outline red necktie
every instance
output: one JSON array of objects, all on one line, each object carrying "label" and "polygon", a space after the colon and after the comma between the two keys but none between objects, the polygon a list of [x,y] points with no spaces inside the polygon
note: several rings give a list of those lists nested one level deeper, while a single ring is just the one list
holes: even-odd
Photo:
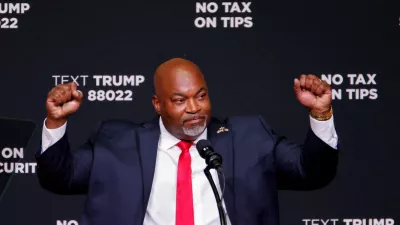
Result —
[{"label": "red necktie", "polygon": [[194,225],[194,212],[193,205],[192,182],[191,159],[189,149],[193,142],[181,141],[177,144],[182,151],[179,157],[177,179],[176,205],[176,225]]}]

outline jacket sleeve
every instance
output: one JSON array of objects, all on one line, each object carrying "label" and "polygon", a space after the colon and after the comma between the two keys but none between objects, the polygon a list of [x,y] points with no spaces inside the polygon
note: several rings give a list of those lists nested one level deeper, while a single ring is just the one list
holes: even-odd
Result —
[{"label": "jacket sleeve", "polygon": [[77,149],[71,150],[68,138],[68,133],[66,132],[61,139],[51,146],[44,152],[38,151],[35,156],[37,163],[37,175],[41,186],[45,189],[53,193],[66,195],[77,194],[87,194],[88,186],[93,160],[93,152],[97,137],[101,128],[100,124],[88,139],[84,145]]},{"label": "jacket sleeve", "polygon": [[324,187],[332,181],[336,175],[338,160],[340,149],[335,149],[330,146],[317,137],[311,129],[309,129],[303,144],[299,145],[287,139],[286,137],[277,135],[266,123],[263,118],[259,116],[262,125],[271,136],[274,142],[274,153],[276,165],[278,188],[282,190],[312,190]]}]

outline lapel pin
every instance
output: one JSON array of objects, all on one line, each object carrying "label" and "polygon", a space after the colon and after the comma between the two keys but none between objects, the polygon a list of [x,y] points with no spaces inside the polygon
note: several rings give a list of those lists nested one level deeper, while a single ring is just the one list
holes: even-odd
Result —
[{"label": "lapel pin", "polygon": [[226,132],[224,131],[228,131],[230,130],[224,127],[220,127],[217,131],[217,133]]}]

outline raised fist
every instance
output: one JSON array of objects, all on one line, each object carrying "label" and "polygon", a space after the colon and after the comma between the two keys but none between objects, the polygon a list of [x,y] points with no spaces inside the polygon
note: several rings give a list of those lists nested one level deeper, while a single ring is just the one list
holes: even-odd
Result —
[{"label": "raised fist", "polygon": [[294,80],[294,90],[297,98],[301,104],[308,108],[313,115],[323,116],[330,114],[331,105],[332,99],[332,91],[330,85],[316,76],[312,74],[306,75],[304,74]]},{"label": "raised fist", "polygon": [[58,85],[51,90],[48,94],[46,102],[47,115],[46,122],[46,127],[50,129],[54,129],[59,127],[63,125],[67,121],[67,117],[78,110],[82,102],[83,96],[82,92],[77,90],[77,84],[73,82],[62,84]]}]

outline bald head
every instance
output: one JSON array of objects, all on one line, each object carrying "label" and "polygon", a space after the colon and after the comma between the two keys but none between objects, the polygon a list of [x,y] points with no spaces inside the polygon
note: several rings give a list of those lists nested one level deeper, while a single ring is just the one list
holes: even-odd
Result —
[{"label": "bald head", "polygon": [[202,73],[197,65],[188,60],[180,58],[173,58],[161,64],[156,70],[154,76],[154,82],[155,94],[152,100],[155,110],[161,117],[166,128],[171,134],[180,139],[185,139],[190,140],[199,136],[209,121],[211,112],[211,105],[208,96],[207,86]]},{"label": "bald head", "polygon": [[159,98],[162,94],[163,87],[169,86],[171,82],[179,82],[195,78],[205,80],[198,66],[192,62],[188,60],[181,58],[174,58],[165,62],[158,66],[155,72],[154,77],[154,86],[156,94]]}]

